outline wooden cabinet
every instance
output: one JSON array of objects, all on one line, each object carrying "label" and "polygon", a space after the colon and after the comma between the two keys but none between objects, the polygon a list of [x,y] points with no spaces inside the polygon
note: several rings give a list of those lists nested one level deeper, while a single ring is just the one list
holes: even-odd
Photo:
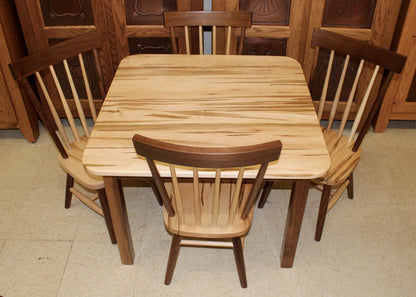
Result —
[{"label": "wooden cabinet", "polygon": [[374,128],[376,132],[383,132],[387,127],[389,120],[416,120],[416,1],[406,0],[402,8],[398,26],[392,48],[399,53],[408,57],[401,75],[395,75],[386,93],[386,99],[383,103]]},{"label": "wooden cabinet", "polygon": [[24,55],[25,49],[13,1],[11,0],[0,1],[0,129],[20,129],[22,133],[28,141],[35,142],[39,135],[37,116],[29,102],[13,77],[9,69],[8,64],[14,60]]},{"label": "wooden cabinet", "polygon": [[[121,59],[129,54],[152,53],[171,53],[169,33],[163,26],[163,11],[204,10],[204,2],[209,1],[213,10],[247,10],[253,12],[253,27],[247,30],[244,50],[244,54],[267,55],[286,55],[294,58],[302,64],[307,80],[309,78],[316,52],[309,46],[313,29],[319,27],[351,36],[389,49],[400,10],[402,0],[272,0],[117,0],[15,0],[27,47],[30,52],[45,47],[54,42],[92,30],[98,30],[106,42],[106,46],[101,56],[102,62],[105,66],[104,75],[108,86]],[[325,63],[328,56],[319,56],[320,63]],[[317,86],[312,86],[312,95],[315,96],[314,89],[319,89],[319,81]],[[369,80],[370,71],[363,76]],[[103,99],[97,98],[98,105]],[[331,106],[329,101],[326,111]]]}]

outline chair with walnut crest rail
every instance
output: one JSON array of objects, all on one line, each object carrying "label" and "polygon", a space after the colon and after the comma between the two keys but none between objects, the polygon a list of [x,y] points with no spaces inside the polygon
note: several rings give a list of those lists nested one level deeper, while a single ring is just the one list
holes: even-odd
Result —
[{"label": "chair with walnut crest rail", "polygon": [[[164,27],[170,28],[172,48],[174,54],[182,53],[191,54],[195,53],[204,54],[204,37],[203,35],[204,27],[210,27],[212,30],[212,54],[242,54],[246,28],[251,27],[252,13],[247,11],[185,11],[181,12],[164,12]],[[236,29],[239,29],[239,37],[238,48],[236,45],[237,38]],[[177,39],[185,42],[178,42],[185,45],[183,50],[178,44]],[[199,43],[193,43],[194,38]]]},{"label": "chair with walnut crest rail", "polygon": [[[322,89],[317,113],[320,122],[325,112],[329,115],[325,126],[322,127],[323,134],[331,160],[331,165],[326,175],[313,181],[314,185],[322,191],[315,236],[315,240],[320,241],[327,213],[338,200],[346,189],[349,198],[353,200],[353,172],[359,161],[362,150],[360,146],[381,105],[385,93],[394,73],[400,73],[407,57],[380,47],[348,37],[321,29],[315,29],[311,41],[311,46],[316,47],[315,65],[312,70],[309,86],[311,90],[314,83],[318,78],[323,77]],[[273,186],[273,182],[266,182],[259,203],[259,208],[263,207]],[[318,56],[321,51],[329,51],[329,58],[326,67],[322,69],[318,66]],[[365,68],[372,71],[371,78],[367,84],[360,80]],[[375,88],[377,77],[384,67],[384,74],[380,88]],[[334,66],[336,60],[341,61],[341,70],[338,75],[332,75],[338,68]],[[332,95],[328,87],[331,83],[335,85],[335,91]],[[346,129],[348,119],[352,121],[352,127]],[[364,91],[360,93],[357,88],[361,84]],[[325,102],[330,103],[327,111]],[[323,70],[320,76],[317,70]],[[376,95],[373,101],[372,95]]]},{"label": "chair with walnut crest rail", "polygon": [[[222,148],[207,148],[186,146],[163,142],[136,134],[133,138],[133,142],[138,155],[146,158],[155,183],[163,201],[163,215],[166,228],[173,236],[165,278],[165,284],[170,284],[181,245],[190,245],[233,248],[236,264],[241,286],[245,288],[247,284],[242,244],[242,239],[250,229],[255,201],[262,184],[263,178],[269,162],[275,161],[279,158],[282,145],[279,140],[250,146]],[[189,179],[178,180],[179,173]]]},{"label": "chair with walnut crest rail", "polygon": [[[94,122],[97,116],[93,95],[104,97],[104,87],[102,81],[102,74],[98,57],[103,44],[97,31],[93,31],[62,42],[31,54],[9,65],[15,77],[26,91],[32,103],[53,140],[60,154],[58,159],[62,168],[67,174],[67,179],[65,199],[65,208],[70,208],[72,195],[76,197],[95,212],[104,217],[112,243],[116,243],[116,240],[108,205],[102,177],[96,176],[88,173],[81,162],[82,155],[90,133],[90,129],[85,115],[90,115]],[[66,117],[60,117],[59,111],[63,109]],[[76,111],[75,115],[70,107],[71,103]],[[80,186],[75,189],[74,181]],[[63,120],[69,124],[69,129],[65,124]],[[77,124],[77,116],[81,125]],[[99,198],[100,204],[96,203]]]}]

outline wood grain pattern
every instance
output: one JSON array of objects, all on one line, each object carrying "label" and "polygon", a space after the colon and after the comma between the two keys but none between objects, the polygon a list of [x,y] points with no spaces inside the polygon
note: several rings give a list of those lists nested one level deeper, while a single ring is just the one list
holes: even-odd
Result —
[{"label": "wood grain pattern", "polygon": [[[103,176],[126,176],[149,177],[150,173],[145,160],[138,158],[131,143],[131,137],[136,133],[153,138],[178,144],[212,147],[249,145],[280,139],[284,145],[279,161],[270,165],[265,178],[276,179],[309,179],[321,176],[328,170],[330,161],[328,154],[301,67],[296,61],[288,57],[230,56],[141,55],[127,57],[121,63],[100,113],[83,156],[83,163],[91,173]],[[159,172],[167,177],[170,173],[167,167]]]}]

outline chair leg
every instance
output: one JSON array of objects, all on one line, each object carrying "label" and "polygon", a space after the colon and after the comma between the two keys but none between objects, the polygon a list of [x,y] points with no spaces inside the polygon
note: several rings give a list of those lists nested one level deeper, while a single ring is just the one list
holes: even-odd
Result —
[{"label": "chair leg", "polygon": [[181,241],[181,236],[174,234],[172,240],[170,252],[165,276],[165,282],[164,280],[165,285],[169,285],[171,282],[174,271],[177,261],[179,253]]},{"label": "chair leg", "polygon": [[258,204],[258,208],[263,208],[269,196],[272,189],[274,183],[270,181],[266,181]]},{"label": "chair leg", "polygon": [[114,227],[112,221],[108,203],[106,194],[105,189],[100,189],[96,192],[98,192],[99,199],[100,201],[101,207],[103,211],[105,221],[108,231],[111,241],[114,244],[118,243],[117,242],[115,235]]},{"label": "chair leg", "polygon": [[350,181],[347,187],[347,191],[348,197],[349,199],[353,199],[354,198],[353,181],[353,174],[352,172],[348,178],[349,182]]},{"label": "chair leg", "polygon": [[327,185],[323,185],[323,189],[321,198],[319,211],[318,216],[316,229],[315,238],[316,241],[320,241],[321,239],[322,234],[325,221],[328,207],[329,200],[331,192],[331,186]]},{"label": "chair leg", "polygon": [[66,188],[65,193],[65,207],[66,209],[70,208],[71,204],[72,196],[72,192],[69,190],[73,187],[74,183],[74,178],[69,174],[67,174]]},{"label": "chair leg", "polygon": [[232,237],[233,249],[234,255],[237,269],[241,287],[246,289],[247,285],[247,281],[245,267],[243,251],[241,237],[234,237],[233,239]]},{"label": "chair leg", "polygon": [[149,182],[151,186],[153,193],[154,193],[159,204],[161,206],[163,205],[163,201],[159,192],[153,179],[150,179]]}]

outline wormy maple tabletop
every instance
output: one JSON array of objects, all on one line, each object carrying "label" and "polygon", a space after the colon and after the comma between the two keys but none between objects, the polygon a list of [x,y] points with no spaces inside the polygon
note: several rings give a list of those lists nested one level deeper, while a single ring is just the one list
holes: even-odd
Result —
[{"label": "wormy maple tabletop", "polygon": [[132,55],[122,60],[104,102],[83,155],[83,163],[91,173],[102,176],[135,177],[151,176],[146,162],[136,155],[131,139],[135,133],[161,140],[181,144],[211,147],[248,145],[278,139],[282,141],[283,147],[280,159],[269,166],[265,178],[278,179],[310,179],[324,175],[329,168],[330,160],[301,66],[296,60],[286,56],[160,55]]}]

